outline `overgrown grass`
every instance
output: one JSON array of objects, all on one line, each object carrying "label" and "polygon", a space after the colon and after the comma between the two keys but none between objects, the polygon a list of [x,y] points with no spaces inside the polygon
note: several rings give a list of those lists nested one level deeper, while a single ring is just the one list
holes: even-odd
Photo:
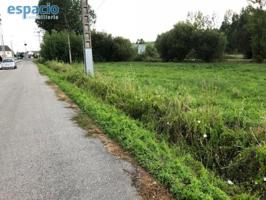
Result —
[{"label": "overgrown grass", "polygon": [[[179,156],[177,152],[186,157],[188,152],[192,153],[195,158],[201,161],[208,167],[217,171],[223,176],[228,177],[252,190],[259,191],[263,198],[265,185],[263,181],[265,170],[263,158],[257,174],[256,172],[242,180],[238,178],[239,171],[246,162],[241,153],[257,155],[257,150],[263,147],[265,139],[265,126],[263,122],[265,114],[265,66],[260,65],[218,64],[172,64],[124,63],[116,64],[108,63],[97,66],[97,75],[94,80],[83,75],[81,67],[77,64],[73,67],[51,62],[47,65],[60,74],[61,79],[72,83],[83,90],[88,95],[92,94],[113,105],[127,115],[138,120],[137,124],[151,131],[155,131],[164,137],[159,138],[164,141],[165,136],[177,146],[169,148]],[[190,161],[182,164],[193,169],[193,173],[197,174],[198,169],[194,168],[194,161],[189,155]],[[228,187],[221,189],[230,196],[234,193]],[[158,143],[158,134],[155,139]],[[193,160],[193,165],[189,162]]]}]

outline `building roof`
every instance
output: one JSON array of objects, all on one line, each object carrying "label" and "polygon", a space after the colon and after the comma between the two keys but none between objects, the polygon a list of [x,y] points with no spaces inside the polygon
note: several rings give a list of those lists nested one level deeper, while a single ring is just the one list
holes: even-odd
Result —
[{"label": "building roof", "polygon": [[[4,45],[5,51],[12,51],[9,46],[5,45],[5,47]],[[0,51],[4,50],[3,49],[2,45],[0,45]]]}]

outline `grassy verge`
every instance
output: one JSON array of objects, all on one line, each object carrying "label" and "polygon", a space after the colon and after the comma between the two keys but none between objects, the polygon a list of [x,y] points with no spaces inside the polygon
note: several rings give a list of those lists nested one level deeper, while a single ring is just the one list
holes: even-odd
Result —
[{"label": "grassy verge", "polygon": [[58,85],[81,109],[91,117],[96,120],[97,124],[108,134],[110,138],[114,139],[119,142],[122,146],[132,154],[139,163],[163,184],[167,186],[177,199],[198,200],[204,200],[213,199],[217,200],[234,199],[242,200],[247,199],[257,199],[247,194],[242,194],[241,190],[236,186],[227,184],[205,169],[201,163],[195,160],[188,154],[177,147],[172,147],[165,140],[157,138],[155,133],[147,130],[140,126],[138,122],[130,118],[113,106],[104,103],[101,99],[97,98],[88,90],[80,88],[76,85],[68,81],[63,73],[59,73],[50,69],[46,65],[39,64],[39,68],[42,73],[48,75],[52,81]]},{"label": "grassy verge", "polygon": [[185,153],[189,153],[206,167],[225,179],[229,179],[241,186],[247,191],[260,194],[261,198],[266,198],[266,185],[264,180],[266,176],[266,150],[266,123],[265,119],[266,111],[266,87],[266,65],[240,63],[236,64],[229,63],[207,64],[180,63],[103,63],[96,65],[96,77],[92,79],[83,74],[81,64],[67,65],[56,62],[46,62],[48,67],[63,76],[65,80],[73,84],[89,94],[99,98],[104,102],[112,105],[131,118],[144,128],[155,133],[157,138],[165,139],[172,144],[172,148],[178,147]]}]

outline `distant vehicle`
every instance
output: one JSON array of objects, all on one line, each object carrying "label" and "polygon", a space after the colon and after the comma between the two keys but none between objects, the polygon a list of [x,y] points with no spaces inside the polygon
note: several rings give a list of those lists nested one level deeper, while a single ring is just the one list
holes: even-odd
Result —
[{"label": "distant vehicle", "polygon": [[0,66],[0,69],[16,69],[17,67],[14,59],[10,58],[6,58],[5,60],[4,58]]}]

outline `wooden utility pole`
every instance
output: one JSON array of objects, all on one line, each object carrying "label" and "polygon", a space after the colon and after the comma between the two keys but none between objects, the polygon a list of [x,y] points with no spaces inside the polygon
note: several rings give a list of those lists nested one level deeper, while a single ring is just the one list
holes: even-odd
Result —
[{"label": "wooden utility pole", "polygon": [[90,11],[90,7],[87,0],[81,0],[82,16],[83,27],[84,43],[84,56],[85,72],[89,75],[94,76],[93,58],[92,49],[91,35],[90,24],[90,14],[89,16]]}]

